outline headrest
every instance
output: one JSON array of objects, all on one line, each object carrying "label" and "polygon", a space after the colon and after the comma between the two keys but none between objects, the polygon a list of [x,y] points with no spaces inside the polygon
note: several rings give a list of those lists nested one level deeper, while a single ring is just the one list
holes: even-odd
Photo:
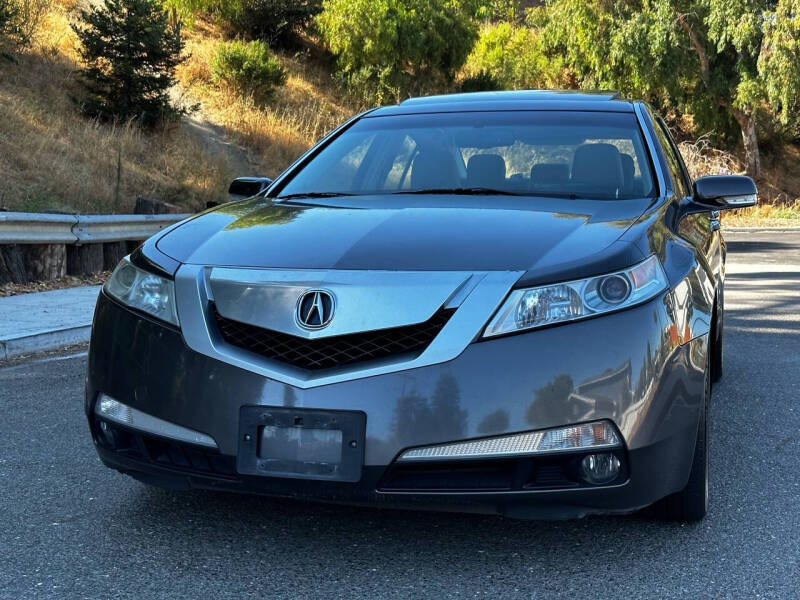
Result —
[{"label": "headrest", "polygon": [[429,189],[458,187],[458,174],[453,155],[444,149],[436,148],[429,148],[421,150],[414,160],[412,167],[410,181],[411,189]]},{"label": "headrest", "polygon": [[573,183],[589,184],[601,190],[613,192],[623,188],[624,180],[619,151],[615,145],[604,143],[582,144],[577,148],[573,157],[571,179]]},{"label": "headrest", "polygon": [[496,154],[478,154],[470,157],[467,167],[467,187],[486,187],[493,188],[499,186],[505,181],[506,173],[506,166],[505,162],[501,156]]}]

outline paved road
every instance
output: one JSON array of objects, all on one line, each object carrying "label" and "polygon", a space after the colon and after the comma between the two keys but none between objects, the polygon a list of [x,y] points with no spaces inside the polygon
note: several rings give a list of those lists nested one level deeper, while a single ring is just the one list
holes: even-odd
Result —
[{"label": "paved road", "polygon": [[144,598],[157,597],[380,598],[551,598],[560,596],[574,598],[797,598],[800,593],[800,253],[800,233],[741,234],[730,245],[730,275],[727,287],[727,339],[724,380],[715,390],[712,411],[711,514],[695,527],[664,524],[639,517],[599,518],[554,523],[520,522],[490,517],[360,509],[203,492],[172,493],[151,489],[101,466],[92,448],[80,408],[85,357],[53,357],[0,369],[0,598]]}]

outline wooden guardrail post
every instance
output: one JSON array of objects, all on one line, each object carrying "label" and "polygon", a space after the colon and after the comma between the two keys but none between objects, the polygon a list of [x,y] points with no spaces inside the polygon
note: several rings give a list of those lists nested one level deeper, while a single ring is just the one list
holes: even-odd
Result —
[{"label": "wooden guardrail post", "polygon": [[12,245],[0,245],[0,284],[9,283],[28,283],[28,278],[22,253],[21,245],[14,244]]},{"label": "wooden guardrail post", "polygon": [[31,244],[21,247],[28,279],[33,281],[58,279],[64,277],[67,272],[67,253],[65,244]]},{"label": "wooden guardrail post", "polygon": [[104,266],[103,244],[100,243],[96,244],[87,244],[68,246],[66,255],[67,259],[66,271],[68,275],[81,276],[102,271]]}]

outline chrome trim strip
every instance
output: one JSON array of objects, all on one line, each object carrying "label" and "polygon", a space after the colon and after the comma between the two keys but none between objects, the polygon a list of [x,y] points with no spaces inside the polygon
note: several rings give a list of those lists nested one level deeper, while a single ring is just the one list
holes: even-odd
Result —
[{"label": "chrome trim strip", "polygon": [[[430,319],[470,278],[471,273],[459,272],[419,272],[344,270],[294,270],[215,267],[211,269],[208,284],[212,291],[218,313],[226,318],[307,339],[316,339],[422,323]],[[312,329],[302,327],[296,319],[298,302],[307,293],[314,290],[324,290],[334,297],[335,313],[330,323],[323,327]]]},{"label": "chrome trim strip", "polygon": [[[258,356],[228,344],[219,335],[209,310],[211,294],[207,281],[212,268],[195,265],[183,265],[176,274],[175,281],[177,307],[185,342],[193,350],[210,357],[263,376],[304,389],[441,363],[456,358],[480,333],[488,320],[501,304],[523,271],[475,272],[459,272],[464,287],[470,288],[473,278],[477,281],[439,334],[423,353],[412,359],[388,359],[368,363],[368,367],[359,364],[316,372],[309,372],[283,363]],[[455,299],[462,290],[450,290],[456,295],[448,299],[449,293],[442,298],[442,303]],[[434,282],[443,273],[429,272],[429,276]],[[364,276],[381,274],[377,271],[363,271]],[[293,320],[294,310],[293,304],[289,314]],[[394,272],[393,275],[402,277],[403,272]]]}]

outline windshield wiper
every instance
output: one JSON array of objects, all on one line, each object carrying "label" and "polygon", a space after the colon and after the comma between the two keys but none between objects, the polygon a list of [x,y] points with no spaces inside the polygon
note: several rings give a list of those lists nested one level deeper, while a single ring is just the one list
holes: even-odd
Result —
[{"label": "windshield wiper", "polygon": [[391,194],[410,194],[423,195],[427,194],[438,195],[445,195],[449,194],[456,195],[496,195],[519,196],[520,194],[509,191],[483,187],[459,187],[455,188],[436,188],[413,190],[404,190],[393,192]]},{"label": "windshield wiper", "polygon": [[277,197],[278,200],[285,200],[303,198],[326,198],[350,196],[360,195],[356,193],[332,192],[306,192],[304,193],[295,193]]}]

